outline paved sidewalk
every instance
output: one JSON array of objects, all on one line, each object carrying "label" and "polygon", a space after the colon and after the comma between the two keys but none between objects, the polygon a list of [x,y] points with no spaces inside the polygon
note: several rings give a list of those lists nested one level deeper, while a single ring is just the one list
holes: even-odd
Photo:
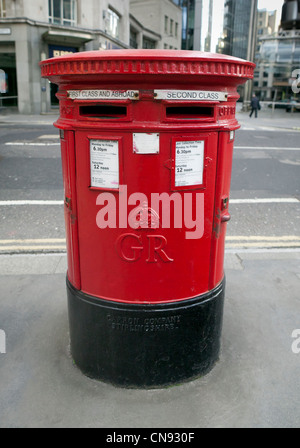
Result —
[{"label": "paved sidewalk", "polygon": [[68,314],[65,283],[66,255],[31,255],[0,256],[0,281],[1,301],[0,328],[6,333],[6,353],[0,354],[0,428],[46,428],[87,427],[120,428],[144,428],[287,427],[299,427],[300,415],[300,384],[299,379],[300,353],[293,353],[292,346],[300,348],[300,341],[292,338],[292,332],[300,327],[300,250],[293,250],[285,252],[278,251],[226,253],[225,265],[227,281],[221,357],[214,369],[205,377],[177,386],[154,390],[122,389],[85,377],[73,363],[69,353]]},{"label": "paved sidewalk", "polygon": [[281,128],[287,130],[300,131],[300,112],[288,113],[284,110],[280,109],[275,109],[273,114],[271,109],[265,108],[258,112],[258,118],[254,118],[254,114],[250,119],[249,112],[242,112],[241,109],[242,105],[238,102],[237,109],[237,113],[236,115],[237,119],[241,125],[241,128],[250,128],[265,130],[269,130]]}]

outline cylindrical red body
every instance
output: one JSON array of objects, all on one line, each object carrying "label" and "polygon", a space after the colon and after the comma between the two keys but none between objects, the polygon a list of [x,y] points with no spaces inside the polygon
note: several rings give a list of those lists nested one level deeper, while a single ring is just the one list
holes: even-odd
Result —
[{"label": "cylindrical red body", "polygon": [[59,85],[60,117],[55,125],[61,130],[61,141],[65,198],[65,214],[68,261],[68,280],[71,290],[91,298],[91,303],[122,308],[118,316],[107,315],[105,320],[110,330],[148,335],[151,325],[169,334],[173,326],[164,319],[149,322],[140,317],[125,317],[121,314],[134,307],[135,312],[160,309],[191,303],[218,289],[224,280],[223,266],[226,223],[230,217],[228,212],[234,132],[239,126],[235,116],[238,85],[253,77],[254,64],[227,56],[185,51],[117,50],[79,53],[41,62],[42,75]]}]

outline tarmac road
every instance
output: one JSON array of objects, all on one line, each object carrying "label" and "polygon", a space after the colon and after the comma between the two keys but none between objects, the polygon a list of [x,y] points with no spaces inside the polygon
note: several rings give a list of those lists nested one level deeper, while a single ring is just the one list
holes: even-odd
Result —
[{"label": "tarmac road", "polygon": [[[243,248],[248,241],[249,247],[279,247],[300,247],[300,158],[299,131],[263,125],[263,118],[258,121],[241,116],[246,121],[236,135],[232,175],[230,203],[231,222],[227,226],[227,248],[236,248],[240,242]],[[24,123],[12,122],[0,125],[0,194],[1,214],[0,253],[27,252],[38,245],[37,253],[55,250],[61,250],[64,244],[63,189],[58,131],[52,124],[55,117],[49,116],[42,121],[37,120]]]}]

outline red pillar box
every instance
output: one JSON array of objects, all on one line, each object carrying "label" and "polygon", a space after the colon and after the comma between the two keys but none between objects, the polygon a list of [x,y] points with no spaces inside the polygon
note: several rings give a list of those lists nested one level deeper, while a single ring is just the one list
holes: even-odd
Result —
[{"label": "red pillar box", "polygon": [[226,224],[230,217],[228,212],[232,159],[235,130],[239,128],[235,115],[238,86],[253,78],[254,63],[222,55],[184,51],[117,50],[77,53],[41,62],[42,76],[59,85],[60,117],[54,125],[60,129],[65,199],[65,215],[68,262],[67,288],[68,294],[71,350],[74,361],[86,375],[122,386],[153,387],[175,383],[205,374],[212,368],[219,356],[224,296],[224,272],[223,267]]}]

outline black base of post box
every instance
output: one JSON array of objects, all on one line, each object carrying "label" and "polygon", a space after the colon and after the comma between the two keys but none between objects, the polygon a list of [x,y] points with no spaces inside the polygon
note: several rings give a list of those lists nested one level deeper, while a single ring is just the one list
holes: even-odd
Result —
[{"label": "black base of post box", "polygon": [[172,303],[153,305],[135,305],[108,301],[87,295],[75,289],[67,279],[71,353],[75,363],[83,373],[89,377],[107,382],[121,387],[152,388],[181,383],[208,373],[219,358],[224,301],[225,279],[213,290],[196,298]]}]

